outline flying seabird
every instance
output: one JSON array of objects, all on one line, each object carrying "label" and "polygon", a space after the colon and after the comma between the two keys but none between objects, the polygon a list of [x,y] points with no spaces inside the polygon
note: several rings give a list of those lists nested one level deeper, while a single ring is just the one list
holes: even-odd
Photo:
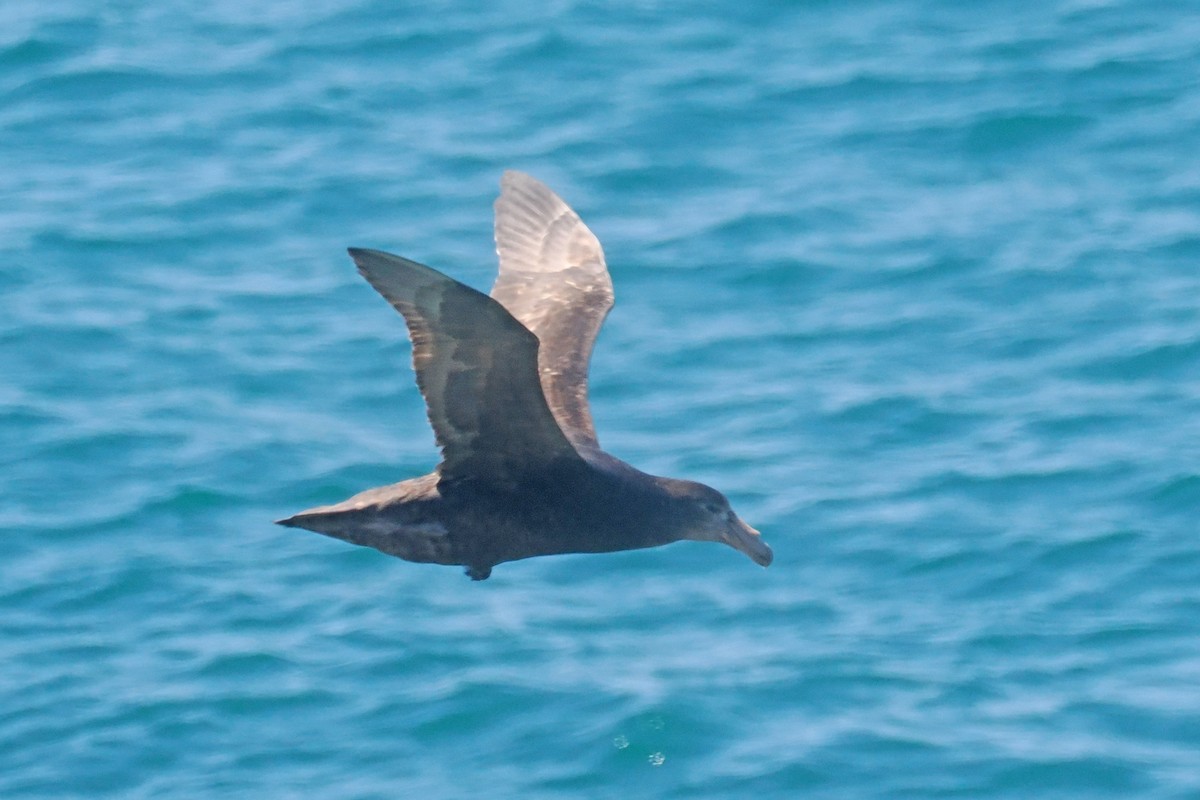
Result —
[{"label": "flying seabird", "polygon": [[362,492],[338,504],[313,508],[277,522],[282,525],[303,528],[415,562],[465,566],[468,577],[484,581],[496,564],[542,555],[611,552],[662,545],[685,539],[725,543],[767,567],[773,554],[758,532],[740,519],[720,492],[698,482],[648,475],[601,450],[588,406],[587,371],[594,340],[614,300],[612,284],[600,244],[578,215],[545,185],[526,174],[506,171],[495,207],[495,239],[501,267],[490,297],[422,264],[381,251],[355,248],[348,250],[363,277],[405,318],[412,342],[413,367],[443,459],[431,474]]}]

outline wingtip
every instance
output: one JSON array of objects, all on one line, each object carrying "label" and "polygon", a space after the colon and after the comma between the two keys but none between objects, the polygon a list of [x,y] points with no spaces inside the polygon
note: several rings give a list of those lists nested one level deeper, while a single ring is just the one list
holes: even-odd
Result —
[{"label": "wingtip", "polygon": [[505,169],[501,175],[500,184],[503,188],[517,181],[530,178],[528,174],[516,169]]},{"label": "wingtip", "polygon": [[539,188],[551,191],[545,183],[529,174],[516,169],[506,169],[501,176],[500,185],[502,192],[513,190]]},{"label": "wingtip", "polygon": [[354,263],[358,273],[370,283],[374,285],[367,267],[370,257],[370,251],[364,248],[352,247],[348,247],[347,251],[349,255]]}]

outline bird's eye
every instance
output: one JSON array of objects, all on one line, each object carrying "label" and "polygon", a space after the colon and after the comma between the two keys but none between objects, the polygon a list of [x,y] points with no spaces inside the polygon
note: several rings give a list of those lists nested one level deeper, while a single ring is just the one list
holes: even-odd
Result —
[{"label": "bird's eye", "polygon": [[722,509],[717,504],[713,503],[706,503],[704,507],[710,514],[717,515],[721,515]]}]

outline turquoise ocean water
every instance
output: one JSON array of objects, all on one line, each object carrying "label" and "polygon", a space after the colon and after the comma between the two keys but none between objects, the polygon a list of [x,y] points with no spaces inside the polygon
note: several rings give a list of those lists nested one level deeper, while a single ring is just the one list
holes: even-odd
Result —
[{"label": "turquoise ocean water", "polygon": [[[0,798],[159,797],[1196,798],[1200,793],[1200,17],[1193,2],[945,2],[402,4],[375,2],[15,2],[0,12]],[[490,205],[505,167],[538,175],[574,205],[604,243],[619,298],[593,359],[592,404],[603,445],[646,471],[700,479],[724,490],[777,551],[766,572],[727,548],[688,543],[650,551],[502,564],[486,583],[270,523],[274,518],[428,470],[436,460],[401,321],[356,274],[344,246],[393,249],[485,289],[494,276]]]}]

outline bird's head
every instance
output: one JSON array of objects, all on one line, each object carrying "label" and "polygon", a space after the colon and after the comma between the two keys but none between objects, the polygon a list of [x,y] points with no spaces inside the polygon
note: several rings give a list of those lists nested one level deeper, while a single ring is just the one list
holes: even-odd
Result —
[{"label": "bird's head", "polygon": [[672,498],[673,504],[680,512],[680,538],[699,541],[711,541],[723,543],[742,552],[761,566],[767,567],[773,560],[773,551],[762,539],[760,533],[740,519],[732,509],[727,498],[716,490],[701,483],[683,480],[669,480],[665,487]]}]

